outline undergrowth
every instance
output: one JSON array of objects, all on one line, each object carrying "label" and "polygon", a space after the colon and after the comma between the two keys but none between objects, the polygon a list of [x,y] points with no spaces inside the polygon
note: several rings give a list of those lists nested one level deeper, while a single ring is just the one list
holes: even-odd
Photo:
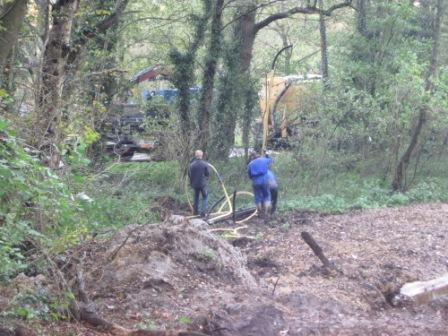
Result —
[{"label": "undergrowth", "polygon": [[[159,221],[169,214],[189,214],[190,189],[180,173],[178,163],[174,161],[137,163],[109,162],[102,171],[93,171],[84,153],[88,144],[95,140],[95,136],[88,130],[64,156],[65,162],[69,163],[64,175],[56,174],[40,164],[38,158],[28,153],[12,131],[8,130],[5,122],[0,122],[0,278],[5,280],[21,272],[36,272],[36,267],[44,267],[45,262],[30,258],[39,255],[38,249],[58,254],[96,234],[109,233],[127,224],[142,224]],[[275,154],[272,169],[277,176],[279,187],[279,212],[304,209],[328,213],[342,213],[350,210],[405,205],[416,202],[448,202],[448,180],[445,176],[445,163],[440,160],[427,160],[416,176],[414,184],[407,193],[391,193],[390,182],[372,163],[339,161],[336,153],[329,164],[319,164],[319,160],[307,160],[294,153]],[[246,176],[246,163],[243,158],[233,158],[225,162],[214,163],[229,194],[235,191],[251,191],[250,181]],[[220,179],[212,172],[209,183],[209,208],[223,196]],[[237,207],[252,206],[253,202],[249,196],[238,196]]]},{"label": "undergrowth", "polygon": [[27,261],[30,256],[38,255],[39,250],[44,250],[56,252],[65,250],[66,248],[79,242],[88,230],[88,222],[83,204],[76,196],[72,194],[64,181],[50,169],[42,166],[39,162],[38,158],[28,153],[18,139],[13,131],[8,130],[6,123],[0,119],[0,280],[6,279],[29,268]]},{"label": "undergrowth", "polygon": [[[278,179],[280,191],[278,208],[280,212],[298,209],[305,209],[329,213],[341,213],[354,209],[400,206],[418,202],[442,202],[448,200],[448,181],[443,174],[429,176],[431,169],[422,170],[415,183],[407,193],[391,193],[390,181],[384,178],[380,172],[376,174],[366,173],[367,169],[359,166],[338,171],[333,167],[322,168],[317,174],[315,167],[308,167],[290,153],[275,154],[272,168]],[[114,165],[94,184],[93,192],[96,199],[98,217],[108,216],[111,224],[118,226],[128,223],[144,223],[150,220],[160,220],[157,203],[167,198],[176,204],[171,210],[178,213],[188,213],[189,189],[185,181],[181,181],[177,162],[149,162],[145,163],[126,163]],[[251,191],[251,186],[245,172],[246,165],[243,158],[233,158],[227,162],[212,162],[219,172],[229,194],[235,190],[242,191]],[[211,207],[223,194],[219,181],[215,174],[211,173],[209,184],[209,197],[208,206]],[[252,199],[243,196],[238,199],[237,207],[252,206]],[[107,217],[98,222],[107,223]]]}]

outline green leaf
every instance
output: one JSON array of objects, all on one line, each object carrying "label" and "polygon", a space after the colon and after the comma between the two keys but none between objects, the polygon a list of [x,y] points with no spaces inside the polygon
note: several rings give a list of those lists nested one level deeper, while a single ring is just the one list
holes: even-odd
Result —
[{"label": "green leaf", "polygon": [[[0,130],[2,131],[6,129],[7,124],[5,120],[0,119]],[[0,99],[2,96],[2,89],[0,89]]]}]

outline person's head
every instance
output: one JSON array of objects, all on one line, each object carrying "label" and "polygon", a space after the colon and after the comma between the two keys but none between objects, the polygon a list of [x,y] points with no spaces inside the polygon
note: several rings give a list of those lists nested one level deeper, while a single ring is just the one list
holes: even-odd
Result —
[{"label": "person's head", "polygon": [[250,151],[249,158],[249,162],[257,158],[258,158],[258,153],[256,151],[252,151],[251,153]]},{"label": "person's head", "polygon": [[203,158],[203,151],[201,150],[196,150],[195,153],[195,158],[199,160],[202,160]]}]

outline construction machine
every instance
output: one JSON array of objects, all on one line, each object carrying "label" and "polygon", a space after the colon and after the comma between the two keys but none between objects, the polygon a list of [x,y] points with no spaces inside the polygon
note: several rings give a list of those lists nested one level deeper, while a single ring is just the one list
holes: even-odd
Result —
[{"label": "construction machine", "polygon": [[288,138],[296,133],[295,129],[304,113],[307,101],[311,94],[311,82],[319,81],[323,76],[315,74],[302,75],[275,76],[275,64],[278,57],[285,49],[292,48],[292,44],[280,50],[275,57],[270,71],[265,77],[258,95],[259,99],[260,117],[257,121],[256,132],[261,134],[261,144],[258,145],[263,153],[267,150],[268,144],[273,148],[289,146]]},{"label": "construction machine", "polygon": [[265,151],[269,145],[274,148],[279,147],[286,147],[289,145],[288,138],[296,133],[296,127],[300,122],[305,110],[307,103],[307,99],[311,94],[311,88],[310,83],[321,79],[321,75],[314,75],[300,76],[296,75],[284,76],[276,76],[268,75],[262,85],[259,95],[260,118],[257,120],[261,127],[262,133],[261,150]]},{"label": "construction machine", "polygon": [[[143,101],[148,102],[157,100],[157,104],[153,104],[149,107],[143,108],[140,104],[130,103],[123,103],[113,104],[109,111],[110,117],[106,125],[106,130],[104,133],[106,140],[106,149],[110,152],[120,156],[121,158],[129,160],[158,160],[162,159],[157,150],[164,138],[163,132],[148,132],[145,126],[149,120],[152,125],[157,125],[161,128],[167,127],[169,118],[169,109],[168,105],[172,103],[177,95],[177,89],[167,88],[164,85],[163,89],[145,89],[139,90],[142,97]],[[136,85],[148,81],[157,79],[163,81],[169,81],[170,72],[164,66],[156,65],[144,69],[136,74],[131,80],[131,84]]]}]

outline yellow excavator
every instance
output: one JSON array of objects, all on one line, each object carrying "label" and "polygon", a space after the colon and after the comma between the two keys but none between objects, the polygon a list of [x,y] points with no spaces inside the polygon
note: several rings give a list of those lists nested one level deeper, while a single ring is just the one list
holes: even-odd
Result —
[{"label": "yellow excavator", "polygon": [[280,50],[277,54],[272,65],[271,70],[266,76],[262,84],[262,88],[259,92],[259,98],[260,118],[258,122],[261,126],[262,133],[261,144],[261,149],[262,153],[266,151],[269,143],[271,143],[275,146],[283,146],[288,144],[288,137],[292,135],[294,126],[296,126],[304,112],[306,105],[306,98],[310,96],[311,92],[309,83],[321,79],[321,75],[317,75],[313,74],[304,76],[295,75],[281,76],[275,76],[275,63],[281,52],[293,46],[291,45]]}]

